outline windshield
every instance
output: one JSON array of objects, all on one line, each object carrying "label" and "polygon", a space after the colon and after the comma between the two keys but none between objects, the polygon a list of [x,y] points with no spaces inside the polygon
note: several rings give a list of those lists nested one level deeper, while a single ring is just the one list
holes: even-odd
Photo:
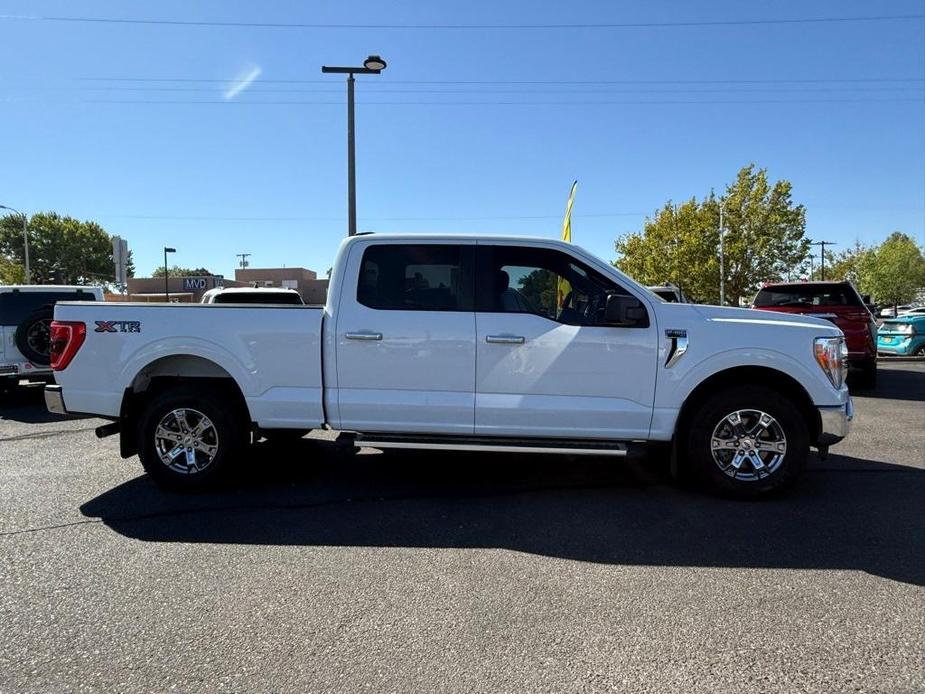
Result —
[{"label": "windshield", "polygon": [[829,285],[817,284],[779,285],[760,289],[753,303],[756,308],[767,307],[802,307],[825,306],[863,306],[859,298],[853,288],[846,284],[839,283]]}]

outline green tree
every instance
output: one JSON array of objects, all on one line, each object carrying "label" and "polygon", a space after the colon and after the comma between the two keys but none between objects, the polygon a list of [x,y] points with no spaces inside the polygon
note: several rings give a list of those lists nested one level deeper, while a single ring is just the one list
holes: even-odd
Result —
[{"label": "green tree", "polygon": [[[837,253],[826,252],[826,279],[838,280],[847,279],[857,287],[861,287],[863,269],[866,257],[875,249],[866,246],[856,239],[854,245]],[[821,279],[820,268],[817,266],[814,279]]]},{"label": "green tree", "polygon": [[25,279],[24,267],[20,264],[15,262],[0,254],[0,284],[22,284]]},{"label": "green tree", "polygon": [[896,305],[911,302],[925,285],[925,259],[920,248],[912,237],[900,232],[894,232],[878,247],[869,251],[864,257],[860,273],[860,288],[862,292],[871,294],[878,303]]},{"label": "green tree", "polygon": [[649,285],[673,282],[697,301],[718,303],[720,278],[719,257],[720,204],[724,206],[724,254],[726,301],[734,305],[740,297],[750,297],[762,282],[781,280],[793,275],[807,255],[810,243],[805,237],[805,208],[801,205],[792,205],[791,184],[785,180],[769,183],[765,170],[749,165],[740,170],[735,180],[720,199],[711,193],[700,202],[694,197],[678,206],[668,202],[645,222],[643,230],[622,235],[614,242],[619,258],[613,264],[642,283]]},{"label": "green tree", "polygon": [[[213,274],[212,272],[204,268],[199,268],[193,269],[180,267],[175,265],[169,268],[169,275],[172,277],[194,277],[209,276]],[[153,271],[151,277],[164,277],[164,267],[160,266]]]},{"label": "green tree", "polygon": [[[62,282],[69,284],[96,284],[113,281],[114,275],[111,236],[96,222],[79,220],[52,212],[33,214],[28,223],[31,282],[38,284],[51,283],[58,272]],[[17,215],[8,215],[0,219],[0,254],[17,265],[24,265],[24,248],[22,228],[22,218]]]}]

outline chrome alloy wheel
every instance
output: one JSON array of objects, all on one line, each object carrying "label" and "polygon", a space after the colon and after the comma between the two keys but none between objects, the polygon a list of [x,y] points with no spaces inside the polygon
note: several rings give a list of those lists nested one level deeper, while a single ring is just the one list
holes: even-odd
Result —
[{"label": "chrome alloy wheel", "polygon": [[218,450],[219,441],[216,427],[209,418],[199,411],[189,408],[178,408],[166,413],[159,422],[154,434],[156,452],[162,463],[175,472],[182,474],[195,474],[201,472],[212,463]]},{"label": "chrome alloy wheel", "polygon": [[744,481],[755,481],[766,477],[776,471],[784,461],[787,448],[787,441],[782,427],[774,417],[762,411],[750,409],[743,409],[731,413],[722,419],[714,429],[711,439],[711,450],[714,461],[723,473],[734,479]]}]

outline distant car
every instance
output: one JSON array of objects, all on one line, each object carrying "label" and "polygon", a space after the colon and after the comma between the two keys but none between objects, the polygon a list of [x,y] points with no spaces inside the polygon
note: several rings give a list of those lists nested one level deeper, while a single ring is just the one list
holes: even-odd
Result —
[{"label": "distant car", "polygon": [[925,356],[925,312],[917,315],[906,315],[890,319],[884,322],[878,331],[877,349],[880,353],[897,356]]},{"label": "distant car", "polygon": [[50,380],[52,376],[50,365],[50,327],[55,303],[63,301],[103,301],[103,290],[96,287],[49,285],[9,285],[0,287],[0,378],[8,385],[15,385],[21,380]]},{"label": "distant car", "polygon": [[901,311],[899,314],[900,317],[905,316],[910,316],[925,315],[925,306],[918,306],[905,311]]},{"label": "distant car", "polygon": [[900,315],[906,311],[910,310],[914,307],[910,305],[903,305],[895,307],[891,306],[884,307],[880,312],[879,317],[884,318],[891,318]]},{"label": "distant car", "polygon": [[205,292],[200,302],[205,304],[224,303],[247,304],[301,305],[305,303],[297,290],[286,288],[240,287],[224,288],[218,287]]},{"label": "distant car", "polygon": [[852,284],[847,281],[832,282],[826,281],[770,284],[761,288],[752,303],[752,308],[770,311],[792,313],[827,319],[839,327],[845,335],[848,351],[849,368],[858,372],[858,386],[871,389],[876,385],[877,369],[877,327],[875,319]]},{"label": "distant car", "polygon": [[680,288],[671,283],[667,283],[663,285],[648,286],[647,289],[667,302],[678,303],[692,303],[686,296]]}]

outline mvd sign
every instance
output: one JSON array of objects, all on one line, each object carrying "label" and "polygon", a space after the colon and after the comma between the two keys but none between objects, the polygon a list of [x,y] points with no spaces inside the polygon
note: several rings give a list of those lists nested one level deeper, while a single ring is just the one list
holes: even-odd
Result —
[{"label": "mvd sign", "polygon": [[201,290],[206,288],[207,281],[206,278],[184,278],[183,286],[184,290]]}]

